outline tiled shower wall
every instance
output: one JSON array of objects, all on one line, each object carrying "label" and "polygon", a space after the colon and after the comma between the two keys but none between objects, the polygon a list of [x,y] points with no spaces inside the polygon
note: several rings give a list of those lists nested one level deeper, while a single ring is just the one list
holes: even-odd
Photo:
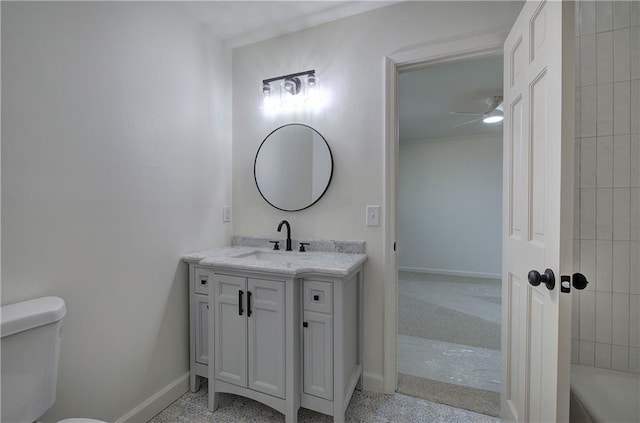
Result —
[{"label": "tiled shower wall", "polygon": [[590,282],[586,290],[573,293],[572,362],[634,373],[639,373],[640,361],[640,248],[640,205],[640,0],[624,1],[577,2],[576,39],[576,209],[574,237],[575,264]]}]

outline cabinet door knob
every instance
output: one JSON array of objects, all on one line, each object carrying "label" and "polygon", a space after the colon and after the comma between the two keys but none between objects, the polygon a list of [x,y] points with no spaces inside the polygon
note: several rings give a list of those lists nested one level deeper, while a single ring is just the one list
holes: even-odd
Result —
[{"label": "cabinet door knob", "polygon": [[207,280],[206,279],[202,279],[201,281],[201,285],[205,285],[207,282]]},{"label": "cabinet door knob", "polygon": [[303,327],[306,328],[308,327],[308,322],[303,322]]}]

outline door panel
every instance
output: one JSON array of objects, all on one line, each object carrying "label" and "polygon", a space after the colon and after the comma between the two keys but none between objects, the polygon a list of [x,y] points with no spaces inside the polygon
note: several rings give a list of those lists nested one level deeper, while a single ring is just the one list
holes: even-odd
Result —
[{"label": "door panel", "polygon": [[547,95],[546,72],[542,72],[532,83],[530,89],[530,113],[531,117],[530,126],[530,161],[529,165],[530,173],[530,186],[528,190],[530,194],[530,221],[528,225],[530,229],[529,240],[541,247],[545,247],[545,220],[546,166],[537,164],[544,164],[547,160],[546,154],[548,137],[547,130],[547,114],[546,105],[549,100]]},{"label": "door panel", "polygon": [[521,169],[524,165],[524,120],[522,102],[522,98],[518,96],[510,106],[512,119],[511,126],[511,136],[507,138],[510,144],[509,148],[510,154],[508,168],[510,180],[509,187],[509,210],[508,219],[510,226],[510,236],[514,239],[519,240],[523,238],[522,209],[525,198],[522,198],[523,188],[526,180],[522,172],[516,172],[517,169]]},{"label": "door panel", "polygon": [[506,296],[503,290],[503,303],[507,304],[507,311],[503,310],[503,320],[507,323],[503,327],[503,333],[508,341],[507,345],[502,348],[506,371],[503,376],[503,390],[510,415],[514,416],[513,420],[522,421],[525,412],[519,405],[525,403],[525,367],[521,365],[522,356],[521,352],[526,348],[524,333],[526,328],[526,322],[522,317],[523,301],[526,297],[526,292],[527,287],[523,281],[513,274],[509,272]]},{"label": "door panel", "polygon": [[570,348],[570,295],[560,294],[558,286],[549,291],[543,283],[534,287],[527,282],[527,274],[531,270],[542,272],[547,268],[553,269],[559,282],[560,275],[572,272],[573,167],[574,87],[573,74],[574,4],[569,2],[541,1],[527,1],[505,42],[504,125],[504,211],[505,221],[503,232],[503,390],[501,402],[501,415],[506,421],[539,422],[568,421]]},{"label": "door panel", "polygon": [[281,398],[285,398],[285,336],[284,332],[285,324],[285,297],[284,282],[249,278],[248,283],[248,294],[251,298],[247,308],[250,313],[248,319],[248,388]]},{"label": "door panel", "polygon": [[197,294],[195,297],[196,310],[195,329],[196,332],[195,341],[196,346],[195,351],[195,361],[199,363],[207,365],[208,363],[208,321],[209,301],[207,296]]},{"label": "door panel", "polygon": [[[530,379],[530,395],[535,398],[543,398],[544,390],[542,373],[541,370],[544,364],[544,346],[545,342],[544,335],[544,331],[545,301],[543,292],[532,290],[529,300],[530,318],[529,336],[531,349],[530,356],[531,357],[530,368],[532,369]],[[544,420],[542,406],[542,401],[531,401],[531,405],[529,421],[534,422],[541,422],[550,420]]]},{"label": "door panel", "polygon": [[214,306],[216,314],[215,323],[215,372],[216,378],[227,382],[246,387],[247,383],[247,358],[246,354],[247,348],[247,329],[246,310],[239,314],[239,290],[244,292],[243,298],[246,297],[246,278],[215,274]]},{"label": "door panel", "polygon": [[332,315],[304,310],[304,321],[306,325],[304,329],[303,342],[303,389],[304,393],[329,400],[333,400],[333,332],[332,328],[333,322]]}]

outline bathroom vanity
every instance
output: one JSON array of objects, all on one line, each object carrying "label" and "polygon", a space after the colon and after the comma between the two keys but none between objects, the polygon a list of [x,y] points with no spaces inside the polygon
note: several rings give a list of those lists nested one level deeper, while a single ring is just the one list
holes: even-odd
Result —
[{"label": "bathroom vanity", "polygon": [[362,301],[363,265],[367,257],[364,253],[275,251],[265,248],[236,246],[213,249],[183,256],[189,267],[190,316],[190,382],[192,392],[198,388],[198,377],[207,377],[209,386],[209,408],[213,411],[218,407],[218,392],[232,393],[257,400],[285,414],[286,422],[296,422],[298,409],[302,407],[333,416],[335,422],[344,422],[344,413],[355,388],[362,384]]}]

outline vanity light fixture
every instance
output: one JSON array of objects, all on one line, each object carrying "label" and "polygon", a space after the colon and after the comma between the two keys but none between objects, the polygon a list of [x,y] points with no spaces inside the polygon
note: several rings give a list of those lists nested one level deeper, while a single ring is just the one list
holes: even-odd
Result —
[{"label": "vanity light fixture", "polygon": [[291,111],[306,108],[317,107],[321,102],[321,96],[318,87],[318,80],[314,70],[310,70],[266,79],[262,81],[262,107],[266,113],[274,114],[283,111]]}]

